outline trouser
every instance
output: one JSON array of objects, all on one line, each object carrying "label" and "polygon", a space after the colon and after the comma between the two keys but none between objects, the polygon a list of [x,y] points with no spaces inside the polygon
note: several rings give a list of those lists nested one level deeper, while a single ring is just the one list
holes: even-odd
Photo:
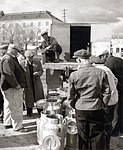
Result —
[{"label": "trouser", "polygon": [[1,89],[0,91],[0,121],[3,121],[3,106],[4,102],[2,92],[1,94]]},{"label": "trouser", "polygon": [[4,125],[7,126],[12,125],[14,130],[18,130],[18,129],[22,128],[23,118],[23,91],[22,87],[21,89],[17,89],[11,88],[10,89],[3,91],[2,92],[4,99]]},{"label": "trouser", "polygon": [[[78,130],[79,140],[79,150],[106,150],[107,144],[107,137],[106,126],[103,122],[104,117],[103,119],[102,117],[102,122],[94,122],[86,120],[83,119],[83,115],[81,111],[76,111],[76,121]],[[98,115],[98,114],[95,113],[93,116],[92,110],[89,115],[91,115],[91,117]],[[86,117],[87,117],[87,113],[86,112],[86,116],[85,118],[87,119]],[[102,113],[103,116],[103,112],[100,113],[100,114]],[[99,119],[101,119],[100,117]]]},{"label": "trouser", "polygon": [[30,115],[32,114],[32,108],[28,108],[27,106],[27,114]]},{"label": "trouser", "polygon": [[119,100],[117,104],[116,105],[114,112],[113,127],[113,135],[117,135],[116,136],[120,133],[123,134],[123,92],[122,91],[118,91],[119,96]]}]

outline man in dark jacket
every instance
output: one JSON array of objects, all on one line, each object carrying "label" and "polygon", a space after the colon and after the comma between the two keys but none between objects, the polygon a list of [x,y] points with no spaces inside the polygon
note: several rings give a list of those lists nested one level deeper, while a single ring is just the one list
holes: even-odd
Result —
[{"label": "man in dark jacket", "polygon": [[90,54],[85,50],[81,49],[74,53],[74,57],[75,57],[79,65],[78,70],[74,72],[72,72],[69,78],[69,95],[68,99],[72,101],[70,105],[75,104],[76,120],[78,130],[79,140],[79,150],[102,150],[106,149],[106,128],[105,130],[106,124],[106,117],[107,115],[105,109],[102,108],[107,107],[108,104],[110,99],[110,90],[108,81],[107,76],[104,70],[94,67],[89,61]]},{"label": "man in dark jacket", "polygon": [[42,51],[43,53],[44,63],[47,62],[59,62],[60,58],[59,60],[59,56],[62,52],[62,49],[60,45],[58,43],[54,37],[48,36],[48,32],[47,31],[43,31],[41,34],[41,36],[42,36],[44,40],[39,47]]},{"label": "man in dark jacket", "polygon": [[5,128],[9,128],[12,127],[14,131],[27,132],[27,128],[23,128],[22,122],[23,124],[23,88],[26,87],[26,82],[24,74],[24,71],[17,61],[17,57],[19,50],[14,44],[10,44],[8,47],[7,53],[2,57],[1,64],[1,88],[4,99],[4,124]]},{"label": "man in dark jacket", "polygon": [[115,57],[111,55],[108,54],[110,53],[106,53],[106,51],[102,54],[103,56],[104,58],[105,56],[105,66],[107,66],[113,73],[118,80],[117,91],[118,89],[118,96],[119,100],[116,107],[114,115],[116,121],[116,125],[114,129],[113,130],[112,136],[113,134],[113,136],[117,136],[121,134],[123,134],[123,59],[119,58],[120,57]]}]

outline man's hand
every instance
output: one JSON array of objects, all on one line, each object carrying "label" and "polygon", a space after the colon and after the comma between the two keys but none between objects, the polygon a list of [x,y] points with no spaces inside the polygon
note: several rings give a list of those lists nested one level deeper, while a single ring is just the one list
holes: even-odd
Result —
[{"label": "man's hand", "polygon": [[15,89],[20,89],[22,87],[19,85],[15,87],[17,88]]},{"label": "man's hand", "polygon": [[38,72],[34,72],[33,75],[37,77],[38,75],[39,77],[39,73]]}]

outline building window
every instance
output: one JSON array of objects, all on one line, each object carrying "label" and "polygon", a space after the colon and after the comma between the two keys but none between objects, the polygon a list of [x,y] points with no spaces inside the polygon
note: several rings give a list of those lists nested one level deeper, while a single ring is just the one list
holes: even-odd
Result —
[{"label": "building window", "polygon": [[5,24],[3,24],[2,27],[5,28]]},{"label": "building window", "polygon": [[23,23],[23,27],[25,28],[26,27],[26,23]]},{"label": "building window", "polygon": [[41,26],[41,22],[38,22],[38,26]]},{"label": "building window", "polygon": [[119,53],[119,48],[116,48],[116,53]]},{"label": "building window", "polygon": [[41,33],[41,29],[38,29],[38,33]]},{"label": "building window", "polygon": [[33,26],[33,22],[31,22],[30,24],[31,28]]},{"label": "building window", "polygon": [[123,53],[123,48],[121,48],[121,52]]},{"label": "building window", "polygon": [[48,20],[47,22],[46,20],[46,26],[50,25],[49,24]]}]

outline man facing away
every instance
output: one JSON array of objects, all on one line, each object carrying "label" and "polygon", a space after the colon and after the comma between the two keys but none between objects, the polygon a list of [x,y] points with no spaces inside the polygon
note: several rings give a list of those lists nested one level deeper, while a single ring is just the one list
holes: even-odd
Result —
[{"label": "man facing away", "polygon": [[118,102],[115,109],[114,118],[116,122],[115,124],[116,124],[113,130],[113,131],[112,135],[115,136],[122,135],[123,133],[123,60],[121,58],[117,57],[114,56],[109,54],[109,52],[105,51],[100,55],[101,59],[106,60],[104,61],[105,63],[104,65],[108,67],[112,72],[118,80],[117,88],[118,92]]},{"label": "man facing away", "polygon": [[105,130],[106,124],[106,116],[107,116],[106,112],[104,108],[106,108],[109,102],[110,98],[110,90],[108,81],[106,73],[102,70],[93,66],[89,61],[90,55],[86,50],[82,49],[83,50],[79,50],[74,53],[74,56],[79,65],[78,70],[71,73],[70,77],[69,78],[69,95],[68,99],[71,101],[71,105],[75,103],[76,121],[78,130],[79,140],[79,150],[102,150],[106,149],[106,128]]},{"label": "man facing away", "polygon": [[23,132],[27,132],[28,131],[27,129],[23,127],[23,88],[26,87],[26,82],[24,74],[24,71],[17,61],[17,57],[19,50],[14,44],[10,44],[8,47],[7,53],[2,57],[1,64],[1,86],[2,92],[4,99],[4,125],[6,129],[11,128],[15,131]]}]

